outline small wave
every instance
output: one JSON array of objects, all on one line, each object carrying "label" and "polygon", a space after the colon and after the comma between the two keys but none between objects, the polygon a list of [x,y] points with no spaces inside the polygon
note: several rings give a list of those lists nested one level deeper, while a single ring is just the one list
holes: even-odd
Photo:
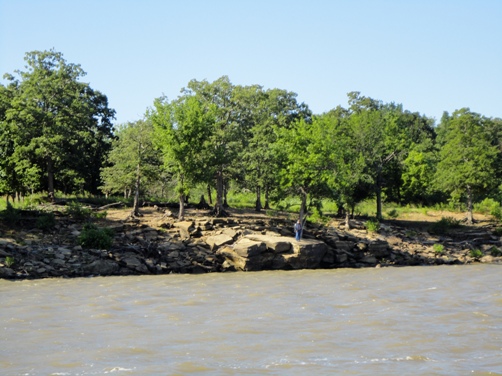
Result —
[{"label": "small wave", "polygon": [[112,368],[107,368],[103,370],[105,374],[119,372],[131,372],[135,369],[129,368],[118,367],[114,367]]}]

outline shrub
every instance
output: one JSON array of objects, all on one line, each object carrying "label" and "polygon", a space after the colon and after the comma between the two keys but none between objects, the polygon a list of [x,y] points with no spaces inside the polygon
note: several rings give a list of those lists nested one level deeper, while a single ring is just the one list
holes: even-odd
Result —
[{"label": "shrub", "polygon": [[437,234],[444,234],[448,233],[451,229],[460,227],[460,221],[455,219],[451,217],[442,217],[440,220],[434,223],[429,227],[429,231],[432,233]]},{"label": "shrub", "polygon": [[474,249],[470,251],[469,255],[473,258],[478,259],[484,256],[481,250],[477,249]]},{"label": "shrub", "polygon": [[66,208],[65,213],[73,218],[73,219],[83,221],[81,220],[86,220],[90,218],[92,214],[92,210],[89,208],[84,207],[84,206],[77,202],[71,202]]},{"label": "shrub", "polygon": [[92,214],[93,218],[98,219],[106,219],[107,215],[107,211],[102,211],[104,212],[97,212]]},{"label": "shrub", "polygon": [[112,229],[106,228],[99,228],[95,225],[91,223],[86,223],[81,233],[78,238],[78,242],[82,247],[100,249],[109,249],[113,242],[113,238],[114,234]]},{"label": "shrub", "polygon": [[493,217],[499,221],[502,221],[502,209],[499,205],[499,207],[493,208],[490,212],[490,213]]},{"label": "shrub", "polygon": [[435,253],[440,255],[444,253],[444,245],[437,243],[433,245],[433,249]]},{"label": "shrub", "polygon": [[54,228],[56,224],[56,221],[54,213],[50,212],[45,212],[40,215],[37,219],[36,223],[36,227],[42,230],[50,230]]},{"label": "shrub", "polygon": [[329,218],[323,215],[322,211],[317,208],[314,207],[313,212],[310,216],[308,220],[308,222],[316,224],[326,224],[329,222]]},{"label": "shrub", "polygon": [[369,219],[365,224],[367,231],[372,232],[377,232],[380,228],[380,223],[375,219]]},{"label": "shrub", "polygon": [[8,256],[6,257],[4,262],[7,267],[12,267],[15,262],[14,258],[12,256]]},{"label": "shrub", "polygon": [[394,219],[398,217],[399,215],[398,211],[396,209],[392,209],[388,211],[387,211],[386,215],[390,218]]},{"label": "shrub", "polygon": [[502,251],[496,247],[494,246],[493,245],[490,249],[490,255],[494,257],[497,257],[502,256]]},{"label": "shrub", "polygon": [[493,213],[498,212],[500,212],[500,205],[498,202],[491,198],[486,198],[478,204],[477,202],[474,206],[474,210],[477,212],[484,214],[489,214],[493,215]]}]

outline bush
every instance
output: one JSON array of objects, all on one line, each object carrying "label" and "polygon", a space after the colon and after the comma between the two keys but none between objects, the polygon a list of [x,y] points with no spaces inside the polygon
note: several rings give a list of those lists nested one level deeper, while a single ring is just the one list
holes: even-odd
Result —
[{"label": "bush", "polygon": [[444,253],[444,245],[437,243],[433,245],[433,249],[435,253],[440,255]]},{"label": "bush", "polygon": [[109,249],[113,243],[113,239],[114,233],[112,229],[106,228],[99,228],[95,225],[91,223],[86,223],[81,233],[78,238],[78,242],[81,246],[86,248],[103,249]]},{"label": "bush", "polygon": [[494,257],[497,257],[502,256],[502,251],[496,247],[494,246],[493,245],[490,249],[490,255]]},{"label": "bush", "polygon": [[314,207],[313,212],[310,216],[308,220],[308,222],[316,224],[326,224],[329,222],[329,218],[323,215],[322,211],[319,209]]},{"label": "bush", "polygon": [[499,205],[499,207],[493,208],[490,212],[490,213],[493,217],[499,221],[502,221],[502,209]]},{"label": "bush", "polygon": [[377,232],[380,228],[380,223],[375,219],[369,219],[365,224],[367,231],[372,232]]},{"label": "bush", "polygon": [[54,228],[56,224],[56,221],[54,213],[50,212],[45,212],[40,215],[37,219],[36,223],[36,227],[42,230],[50,230]]},{"label": "bush", "polygon": [[14,258],[12,256],[8,256],[6,257],[4,262],[7,267],[12,267],[15,262]]},{"label": "bush", "polygon": [[433,233],[434,234],[447,234],[451,229],[460,227],[460,221],[455,219],[456,218],[448,217],[442,217],[440,220],[432,224],[429,228],[429,232]]},{"label": "bush", "polygon": [[66,208],[65,213],[73,218],[73,219],[81,221],[86,220],[90,218],[92,214],[92,210],[89,208],[84,207],[84,206],[77,202],[71,202]]},{"label": "bush", "polygon": [[398,211],[396,209],[392,209],[388,211],[387,211],[386,215],[390,218],[394,219],[398,217],[399,215]]},{"label": "bush", "polygon": [[474,205],[474,209],[475,211],[486,215],[489,214],[493,215],[493,213],[500,212],[501,207],[499,203],[493,199],[491,198],[485,198],[483,201]]},{"label": "bush", "polygon": [[107,211],[102,211],[104,212],[97,212],[92,214],[93,218],[98,219],[106,219],[107,215]]},{"label": "bush", "polygon": [[474,249],[469,252],[470,257],[477,259],[483,257],[483,254],[481,250],[477,249]]}]

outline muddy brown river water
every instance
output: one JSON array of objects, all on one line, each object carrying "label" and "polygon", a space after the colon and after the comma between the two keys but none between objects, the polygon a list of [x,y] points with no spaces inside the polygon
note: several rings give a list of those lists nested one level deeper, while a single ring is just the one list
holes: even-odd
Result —
[{"label": "muddy brown river water", "polygon": [[9,375],[308,375],[502,375],[502,267],[498,265],[477,265],[457,266],[289,271],[124,277],[107,277],[13,281],[0,280],[0,374]]}]

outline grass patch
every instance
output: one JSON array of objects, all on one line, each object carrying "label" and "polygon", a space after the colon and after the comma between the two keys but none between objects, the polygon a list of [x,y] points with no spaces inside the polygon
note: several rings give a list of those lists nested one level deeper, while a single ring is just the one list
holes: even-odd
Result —
[{"label": "grass patch", "polygon": [[256,201],[256,194],[249,192],[242,191],[240,192],[230,192],[227,196],[227,201],[230,207],[237,208],[254,208]]}]

